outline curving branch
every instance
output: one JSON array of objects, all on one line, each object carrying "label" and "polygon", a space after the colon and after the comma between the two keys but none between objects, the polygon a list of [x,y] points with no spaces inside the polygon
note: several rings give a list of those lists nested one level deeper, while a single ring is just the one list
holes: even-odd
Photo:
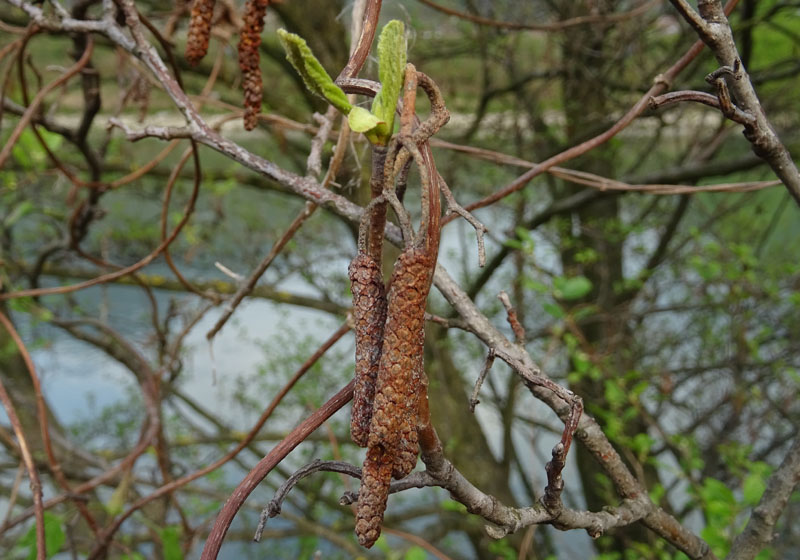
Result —
[{"label": "curving branch", "polygon": [[737,536],[725,560],[751,560],[772,541],[775,536],[773,530],[794,491],[800,483],[800,437],[796,437],[791,447],[780,466],[770,477],[767,483],[766,489],[758,505],[753,509],[751,517],[741,534]]},{"label": "curving branch", "polygon": [[800,206],[800,174],[788,150],[781,141],[768,119],[759,99],[749,75],[744,67],[733,38],[733,32],[722,4],[719,0],[698,0],[696,10],[685,0],[670,0],[674,7],[695,30],[699,37],[711,50],[721,67],[711,78],[719,89],[723,83],[731,91],[735,104],[729,99],[728,104],[735,108],[736,112],[725,114],[731,119],[731,114],[746,115],[744,135],[751,144],[753,151],[767,162],[798,204]]}]

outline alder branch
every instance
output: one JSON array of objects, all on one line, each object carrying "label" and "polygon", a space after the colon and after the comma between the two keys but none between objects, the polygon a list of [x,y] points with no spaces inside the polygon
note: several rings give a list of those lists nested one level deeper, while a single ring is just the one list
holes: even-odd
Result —
[{"label": "alder branch", "polygon": [[753,151],[767,162],[798,204],[800,206],[800,174],[788,150],[782,142],[770,123],[759,99],[749,75],[743,65],[733,37],[733,32],[722,4],[719,0],[698,0],[696,12],[685,0],[670,0],[674,7],[695,30],[699,37],[711,50],[721,67],[722,72],[713,77],[720,77],[730,90],[736,103],[736,108],[745,113],[753,121],[745,125],[744,135],[751,144]]},{"label": "alder branch", "polygon": [[[586,414],[582,414],[574,435],[589,451],[612,482],[623,500],[647,500],[650,505],[641,520],[649,528],[692,558],[710,560],[716,558],[707,543],[692,533],[671,516],[649,501],[647,492],[628,468],[594,419]],[[521,346],[512,343],[496,328],[445,270],[443,266],[438,265],[434,277],[434,284],[476,335],[490,348],[494,348],[498,356],[512,365],[518,373],[525,372],[530,376],[541,378],[546,376]],[[523,376],[526,385],[534,396],[546,404],[563,419],[569,418],[570,407],[564,399],[551,389],[530,382],[528,378]],[[483,504],[478,494],[475,505]],[[420,435],[421,444],[425,439]],[[471,490],[468,495],[473,496]]]},{"label": "alder branch", "polygon": [[767,483],[766,489],[758,505],[753,509],[751,517],[742,533],[736,537],[726,560],[751,560],[773,540],[774,536],[773,529],[786,506],[793,491],[800,483],[800,437],[796,437],[790,449],[779,468],[771,475]]},{"label": "alder branch", "polygon": [[[326,312],[344,317],[350,308],[334,302],[297,294],[268,285],[261,284],[254,287],[248,296]],[[184,292],[185,288],[181,283],[161,275],[153,274],[139,273],[135,279],[130,276],[117,277],[105,282],[109,283],[127,285],[144,285],[154,289],[176,292]],[[42,270],[42,274],[60,278],[83,279],[94,279],[98,274],[83,268],[58,266],[53,264],[48,264]],[[238,284],[222,280],[195,281],[195,286],[200,290],[222,295],[234,295],[239,288]]]}]

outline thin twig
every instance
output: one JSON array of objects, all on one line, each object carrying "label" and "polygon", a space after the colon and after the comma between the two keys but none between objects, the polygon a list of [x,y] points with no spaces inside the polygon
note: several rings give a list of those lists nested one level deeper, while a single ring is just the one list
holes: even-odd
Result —
[{"label": "thin twig", "polygon": [[[36,403],[37,414],[43,446],[47,457],[49,468],[57,482],[67,494],[72,494],[71,485],[64,474],[60,463],[55,454],[50,436],[49,419],[39,376],[29,352],[10,319],[0,310],[0,322],[13,340],[22,358],[31,379]],[[98,525],[96,520],[84,503],[76,500],[75,504],[78,510],[92,531],[97,535]]]},{"label": "thin twig", "polygon": [[784,510],[794,490],[800,482],[800,437],[796,436],[793,443],[781,464],[768,479],[766,488],[757,506],[753,509],[750,519],[741,534],[737,536],[732,546],[731,551],[725,560],[751,560],[769,543],[774,539],[773,529]]},{"label": "thin twig", "polygon": [[277,445],[257,464],[235,489],[217,517],[207,539],[200,560],[215,560],[222,545],[223,540],[235,515],[241,507],[247,497],[269,473],[279,463],[298,445],[337,411],[352,399],[354,382],[351,381],[317,410],[302,422]]},{"label": "thin twig", "polygon": [[469,406],[470,412],[474,413],[476,406],[480,402],[478,398],[482,385],[494,362],[495,358],[495,354],[494,350],[490,348],[481,371],[475,383],[472,394],[469,400]]},{"label": "thin twig", "polygon": [[319,459],[318,458],[294,472],[277,490],[273,498],[266,507],[262,510],[259,521],[253,540],[259,542],[268,519],[275,517],[281,513],[282,504],[285,499],[294,486],[298,484],[300,480],[312,474],[320,471],[341,473],[356,478],[361,478],[361,469],[348,463],[340,461],[323,461]]},{"label": "thin twig", "polygon": [[83,69],[90,61],[93,50],[93,39],[89,37],[85,51],[79,60],[57,79],[40,89],[27,108],[9,137],[0,151],[0,170],[11,153],[14,146],[25,128],[26,128],[41,104],[44,100],[45,96],[68,80]]},{"label": "thin twig", "polygon": [[[765,160],[793,197],[796,203],[800,206],[800,173],[791,155],[774,130],[762,106],[749,75],[742,63],[728,18],[728,7],[737,2],[733,0],[724,8],[719,0],[699,1],[696,10],[684,0],[670,0],[674,7],[693,27],[700,38],[711,50],[720,66],[719,70],[711,74],[708,79],[716,85],[721,109],[726,116],[745,125],[744,134],[754,153]],[[735,107],[727,88],[731,91],[737,102]]]},{"label": "thin twig", "polygon": [[0,378],[0,401],[3,405],[17,439],[17,443],[27,472],[30,480],[30,487],[33,495],[34,509],[36,520],[36,526],[35,530],[37,551],[36,560],[45,560],[46,556],[44,516],[44,512],[41,482],[21,424],[15,408]]},{"label": "thin twig", "polygon": [[516,30],[545,31],[559,31],[577,26],[591,24],[609,24],[624,21],[638,16],[660,3],[660,0],[651,0],[629,11],[617,14],[605,15],[592,15],[580,16],[550,23],[526,23],[503,21],[496,20],[445,7],[430,0],[418,0],[422,3],[442,13],[481,25],[503,29]]},{"label": "thin twig", "polygon": [[498,299],[500,300],[507,312],[507,320],[513,331],[515,336],[515,342],[518,344],[525,344],[526,336],[524,328],[519,321],[517,314],[511,303],[509,296],[505,291],[501,291],[498,295]]}]

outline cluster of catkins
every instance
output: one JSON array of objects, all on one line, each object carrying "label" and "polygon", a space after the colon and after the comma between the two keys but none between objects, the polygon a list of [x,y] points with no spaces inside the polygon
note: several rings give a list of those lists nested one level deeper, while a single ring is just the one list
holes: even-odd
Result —
[{"label": "cluster of catkins", "polygon": [[[391,480],[405,477],[414,469],[419,451],[418,435],[419,403],[425,381],[423,358],[424,344],[424,315],[438,250],[438,238],[408,245],[396,260],[387,296],[379,263],[380,248],[368,251],[361,248],[349,267],[353,297],[356,343],[356,370],[351,428],[352,439],[357,444],[368,449],[362,472],[355,531],[361,545],[370,548],[379,537]],[[438,191],[427,199],[434,202],[429,214],[438,226]]]},{"label": "cluster of catkins", "polygon": [[[243,19],[244,23],[238,47],[239,63],[243,78],[244,104],[245,109],[244,122],[245,129],[252,130],[256,126],[262,103],[262,81],[259,50],[266,11],[270,0],[248,0]],[[207,52],[214,8],[214,0],[195,0],[192,7],[185,56],[188,62],[193,65],[197,65]]]}]

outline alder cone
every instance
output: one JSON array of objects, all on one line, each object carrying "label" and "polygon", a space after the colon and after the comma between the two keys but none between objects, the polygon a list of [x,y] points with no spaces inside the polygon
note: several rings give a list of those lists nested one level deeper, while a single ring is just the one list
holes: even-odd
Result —
[{"label": "alder cone", "polygon": [[419,449],[417,431],[419,394],[424,380],[423,356],[424,346],[424,316],[435,260],[421,249],[413,248],[403,252],[397,260],[388,297],[388,317],[385,328],[368,441],[367,459],[364,464],[357,513],[356,533],[362,546],[370,547],[379,536],[387,499],[391,475],[401,478],[407,475],[415,466]]},{"label": "alder cone", "polygon": [[386,507],[393,464],[393,456],[381,446],[376,446],[368,449],[362,472],[362,477],[356,518],[355,531],[360,545],[369,548],[374,544],[380,535],[382,521]]},{"label": "alder cone", "polygon": [[350,264],[349,271],[353,296],[353,312],[355,324],[356,351],[355,382],[351,422],[351,437],[354,443],[362,447],[367,447],[369,431],[373,408],[373,401],[380,360],[384,329],[387,314],[385,289],[380,267],[373,258],[360,251]]},{"label": "alder cone", "polygon": [[413,440],[406,436],[416,429],[416,410],[423,372],[424,316],[427,297],[429,291],[434,261],[420,249],[410,249],[401,254],[396,263],[388,300],[388,317],[385,329],[368,445],[372,446],[382,444],[388,449],[396,449],[399,444]]},{"label": "alder cone", "polygon": [[214,0],[195,0],[192,7],[190,18],[185,55],[186,60],[193,66],[197,65],[206,54],[208,49],[212,18],[214,9]]},{"label": "alder cone", "polygon": [[262,103],[262,79],[260,67],[260,58],[259,49],[261,42],[261,35],[264,25],[264,19],[269,0],[248,0],[243,18],[243,26],[238,47],[239,64],[243,79],[244,103],[245,110],[244,121],[245,130],[253,130],[257,123]]}]

